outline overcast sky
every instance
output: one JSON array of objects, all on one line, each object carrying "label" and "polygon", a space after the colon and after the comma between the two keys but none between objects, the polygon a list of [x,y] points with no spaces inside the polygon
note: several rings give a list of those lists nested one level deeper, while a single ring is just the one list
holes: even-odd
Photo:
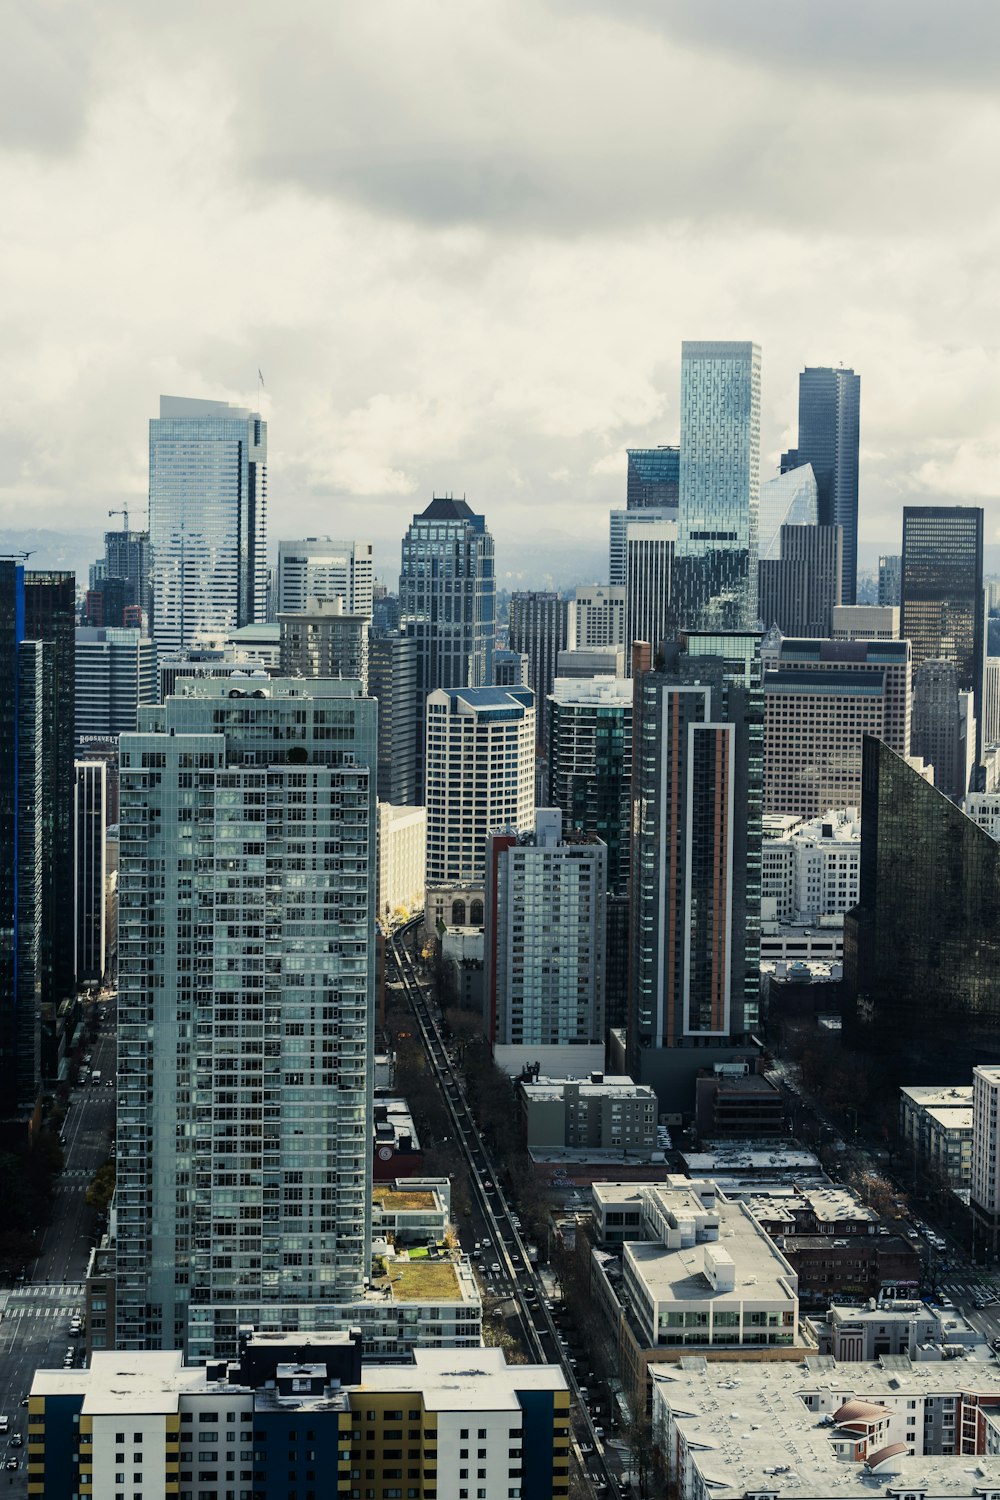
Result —
[{"label": "overcast sky", "polygon": [[897,548],[903,502],[984,503],[987,540],[1000,540],[1000,344],[998,199],[1000,8],[990,0],[841,0],[836,7],[795,0],[245,0],[239,5],[189,0],[7,0],[0,63],[0,372],[0,526],[103,527],[108,506],[145,503],[148,423],[161,392],[255,402],[259,366],[270,429],[271,537],[321,532],[371,537],[391,570],[408,519],[435,491],[465,493],[495,531],[501,581],[535,583],[602,571],[609,505],[624,503],[625,446],[676,441],[681,338],[752,338],[763,346],[763,478],[795,436],[798,370],[805,364],[852,364],[862,378],[861,540]]}]

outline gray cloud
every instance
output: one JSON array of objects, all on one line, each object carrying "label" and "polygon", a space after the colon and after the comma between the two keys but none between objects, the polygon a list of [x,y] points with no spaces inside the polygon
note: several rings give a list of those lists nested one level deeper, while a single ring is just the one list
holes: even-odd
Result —
[{"label": "gray cloud", "polygon": [[89,17],[82,9],[54,0],[12,0],[3,13],[3,44],[0,48],[0,142],[12,150],[50,152],[66,150],[78,141],[83,130],[95,39],[92,23],[98,16]]},{"label": "gray cloud", "polygon": [[[909,498],[1000,501],[1000,311],[993,272],[1000,246],[998,218],[985,190],[1000,146],[1000,115],[984,89],[978,45],[938,37],[928,5],[838,9],[847,37],[829,37],[825,7],[626,7],[430,0],[418,7],[375,0],[362,7],[246,0],[237,25],[225,7],[102,2],[80,37],[68,8],[39,11],[60,43],[21,47],[23,95],[55,103],[38,111],[40,141],[0,135],[0,181],[7,231],[0,240],[1,524],[100,529],[111,504],[141,503],[146,481],[146,422],[162,389],[254,401],[260,366],[271,433],[272,535],[321,530],[371,536],[390,570],[408,519],[434,489],[463,492],[484,509],[497,536],[499,573],[524,579],[598,572],[605,551],[608,506],[622,501],[626,444],[675,440],[681,338],[754,337],[764,345],[764,472],[794,436],[797,373],[804,363],[850,362],[863,374],[862,538],[885,545],[898,539],[900,505]],[[72,53],[75,75],[60,92],[60,69]],[[901,27],[897,62],[886,15]]]}]

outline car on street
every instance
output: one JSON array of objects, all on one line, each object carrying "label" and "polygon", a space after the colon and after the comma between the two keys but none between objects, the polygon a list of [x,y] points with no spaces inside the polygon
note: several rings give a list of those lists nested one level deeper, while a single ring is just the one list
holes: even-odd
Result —
[{"label": "car on street", "polygon": [[19,1448],[23,1446],[23,1438],[21,1434],[14,1434],[10,1440],[10,1446],[13,1448]]},{"label": "car on street", "polygon": [[17,1457],[11,1457],[6,1461],[5,1468],[9,1471],[15,1471],[19,1469],[19,1461]]}]

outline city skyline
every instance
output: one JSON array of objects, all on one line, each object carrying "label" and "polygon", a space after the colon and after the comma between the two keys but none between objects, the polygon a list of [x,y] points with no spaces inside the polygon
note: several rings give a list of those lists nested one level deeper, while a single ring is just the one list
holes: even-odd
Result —
[{"label": "city skyline", "polygon": [[[626,448],[677,442],[680,384],[672,353],[683,337],[752,337],[763,345],[762,478],[796,440],[798,374],[807,366],[852,366],[864,379],[860,540],[888,546],[902,503],[997,502],[998,317],[975,291],[993,231],[969,218],[1000,124],[953,28],[931,10],[911,37],[898,6],[840,16],[834,46],[828,17],[806,13],[787,23],[783,5],[718,26],[689,7],[622,15],[594,1],[579,16],[488,12],[489,25],[394,23],[389,47],[379,43],[381,6],[365,19],[310,11],[303,24],[327,85],[272,67],[272,47],[303,52],[295,21],[266,12],[235,39],[216,19],[201,29],[197,58],[186,49],[183,14],[111,8],[70,40],[77,61],[68,79],[38,17],[20,16],[10,49],[20,60],[0,149],[8,202],[7,284],[18,313],[0,360],[18,400],[5,409],[0,525],[42,516],[63,529],[144,494],[142,423],[161,389],[261,405],[273,431],[274,498],[292,535],[395,533],[416,498],[451,488],[496,517],[498,548],[516,577],[515,543],[528,524],[552,571],[564,531],[589,532],[598,549],[607,505],[624,501]],[[790,134],[786,114],[805,56],[820,78],[826,107]],[[713,121],[679,148],[667,121],[688,98]],[[431,107],[427,76],[462,82],[446,118]],[[74,223],[74,251],[52,275],[47,248],[64,223]],[[499,47],[512,87],[488,89]],[[976,12],[973,35],[997,24]],[[790,201],[789,180],[811,185]],[[933,223],[917,206],[935,201]]]}]

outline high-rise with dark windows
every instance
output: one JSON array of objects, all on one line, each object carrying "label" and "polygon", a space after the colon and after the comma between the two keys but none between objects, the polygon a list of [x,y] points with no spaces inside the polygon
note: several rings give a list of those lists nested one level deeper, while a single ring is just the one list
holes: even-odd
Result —
[{"label": "high-rise with dark windows", "polygon": [[911,641],[914,672],[925,661],[932,658],[953,661],[958,671],[958,687],[980,692],[984,654],[983,511],[980,507],[938,506],[906,506],[903,513],[903,544],[901,568],[900,635]]},{"label": "high-rise with dark windows", "polygon": [[628,1053],[631,1076],[656,1088],[662,1110],[692,1108],[697,1069],[747,1054],[758,1019],[762,835],[763,727],[759,633],[692,633],[664,647],[664,670],[637,673],[633,714],[631,905]]},{"label": "high-rise with dark windows", "polygon": [[843,533],[843,603],[856,604],[857,568],[860,378],[851,368],[807,367],[799,376],[799,428],[796,454],[798,463],[811,465],[816,478],[820,524],[841,526]]},{"label": "high-rise with dark windows", "polygon": [[844,1038],[911,1082],[966,1083],[976,1063],[1000,1061],[1000,844],[881,741],[868,735],[863,745],[860,891],[858,905],[844,917]]},{"label": "high-rise with dark windows", "polygon": [[627,490],[627,508],[631,510],[666,507],[677,508],[679,498],[680,450],[678,446],[661,445],[651,449],[628,449]]},{"label": "high-rise with dark windows", "polygon": [[44,724],[42,783],[43,860],[41,955],[41,997],[43,1005],[57,1006],[74,993],[74,974],[72,932],[75,769],[75,654],[76,620],[75,577],[74,572],[33,570],[24,572],[24,637],[44,643],[42,716]]},{"label": "high-rise with dark windows", "polygon": [[759,346],[751,343],[685,341],[682,346],[681,399],[681,436],[677,560],[672,592],[672,621],[677,630],[743,630],[756,628],[757,616],[761,359]]},{"label": "high-rise with dark windows", "polygon": [[535,692],[537,713],[536,724],[539,745],[544,747],[546,740],[548,701],[555,677],[558,653],[567,647],[569,602],[552,591],[513,592],[510,599],[509,620],[509,645],[511,650],[526,655],[529,663],[529,684]]},{"label": "high-rise with dark windows", "polygon": [[403,541],[399,591],[400,631],[417,642],[417,677],[414,707],[418,770],[417,802],[424,800],[424,775],[425,716],[427,695],[436,690],[488,686],[492,680],[492,658],[495,641],[495,584],[493,539],[483,516],[475,514],[464,499],[436,496],[421,515],[415,515]]}]

